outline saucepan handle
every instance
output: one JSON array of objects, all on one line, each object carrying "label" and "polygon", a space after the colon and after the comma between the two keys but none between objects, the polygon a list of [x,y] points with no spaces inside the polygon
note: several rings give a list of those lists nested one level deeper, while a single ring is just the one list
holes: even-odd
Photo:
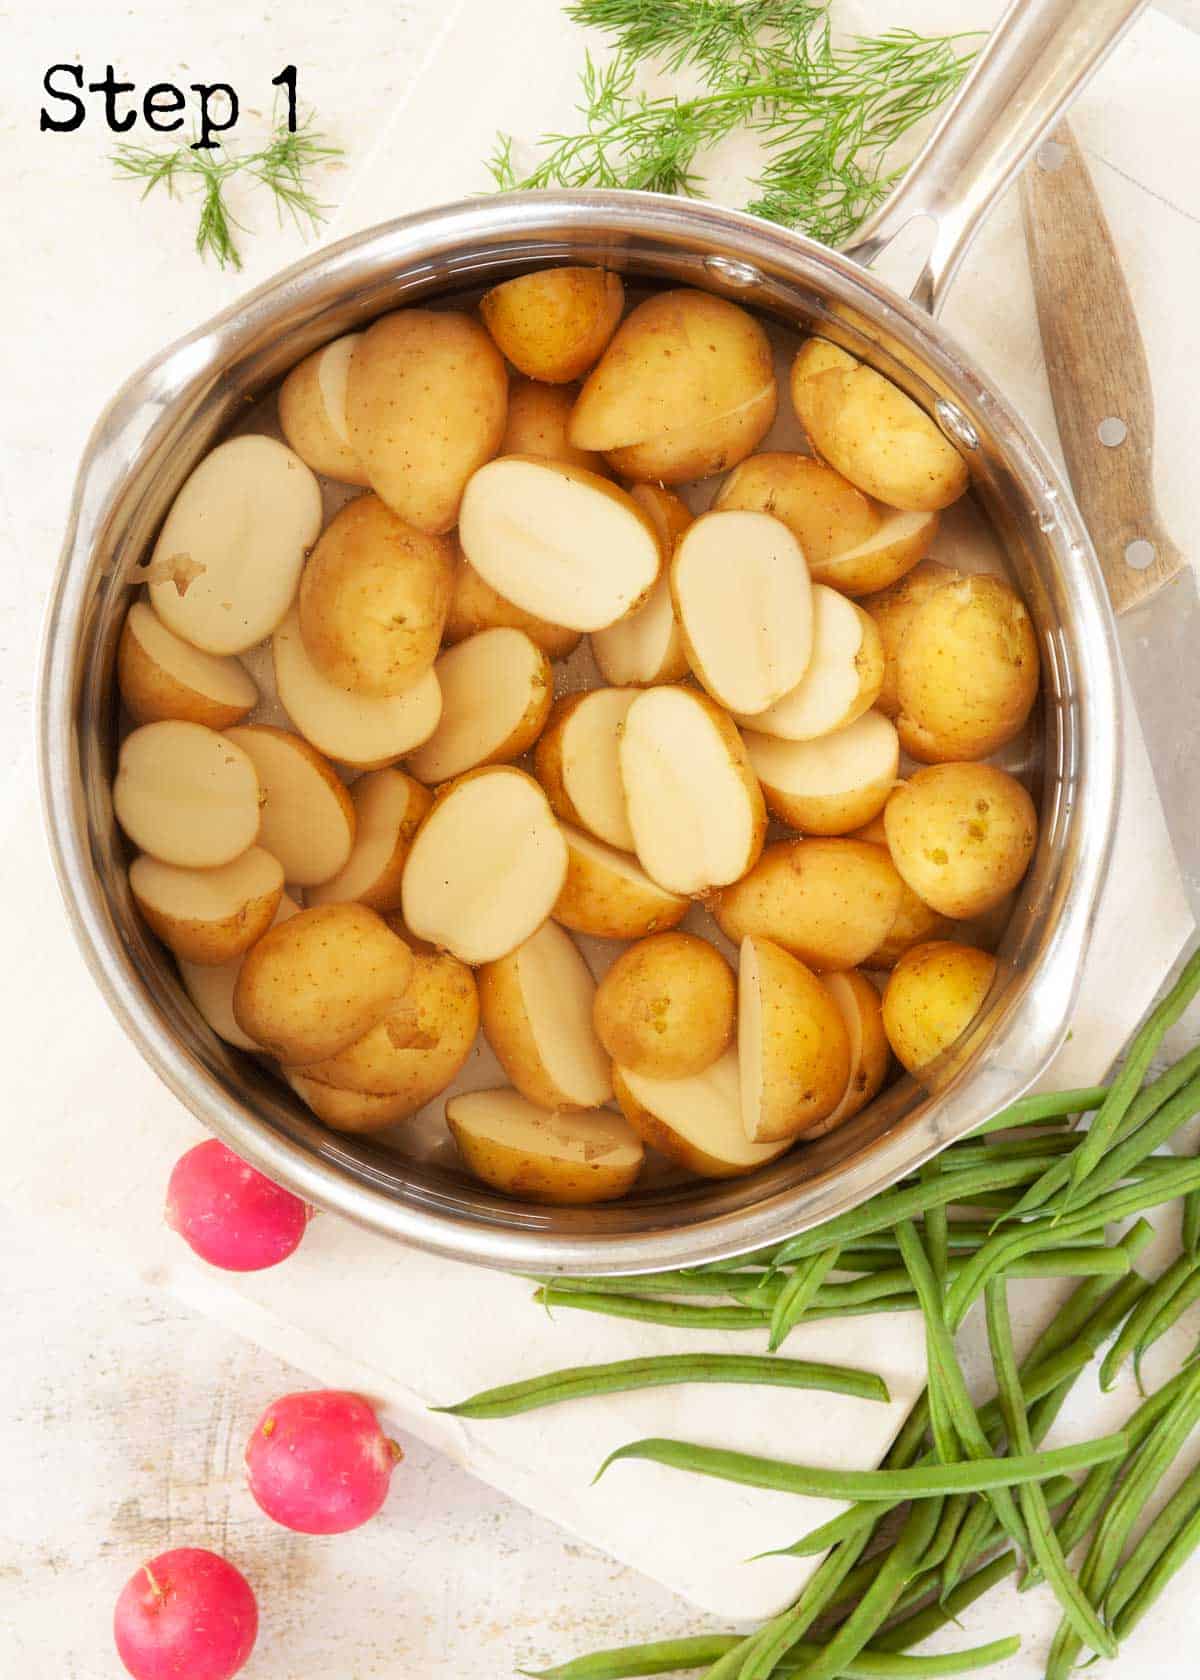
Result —
[{"label": "saucepan handle", "polygon": [[846,253],[865,266],[872,266],[905,228],[922,221],[927,232],[923,265],[910,295],[933,314],[937,314],[974,234],[990,209],[1148,0],[1011,0],[964,82],[903,180],[855,236]]}]

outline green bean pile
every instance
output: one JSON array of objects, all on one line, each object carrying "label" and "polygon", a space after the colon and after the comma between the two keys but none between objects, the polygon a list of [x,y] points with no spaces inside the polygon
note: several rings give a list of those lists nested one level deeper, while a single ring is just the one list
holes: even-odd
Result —
[{"label": "green bean pile", "polygon": [[[676,1354],[566,1369],[496,1388],[444,1409],[461,1416],[495,1420],[573,1399],[677,1383],[749,1383],[823,1390],[887,1402],[884,1380],[868,1372],[776,1354],[799,1322],[883,1311],[921,1311],[926,1333],[927,1385],[878,1470],[836,1471],[659,1437],[631,1442],[610,1454],[596,1476],[622,1461],[646,1461],[746,1485],[849,1501],[847,1508],[781,1551],[822,1560],[791,1606],[748,1635],[703,1635],[601,1651],[540,1672],[540,1680],[601,1680],[702,1670],[706,1680],[834,1679],[901,1680],[975,1672],[1015,1654],[1017,1637],[937,1656],[912,1651],[999,1582],[1018,1573],[1021,1591],[1044,1584],[1062,1611],[1046,1667],[1047,1680],[1065,1680],[1084,1652],[1110,1659],[1200,1543],[1200,1468],[1190,1473],[1135,1542],[1134,1526],[1200,1420],[1200,1344],[1176,1374],[1148,1396],[1142,1388],[1142,1358],[1200,1296],[1200,1161],[1158,1153],[1182,1124],[1200,1110],[1200,1046],[1145,1084],[1165,1033],[1200,989],[1200,951],[1135,1036],[1112,1084],[1022,1099],[895,1188],[809,1232],[736,1260],[630,1279],[535,1279],[541,1304],[685,1328],[766,1331],[768,1354]],[[1115,1433],[1048,1451],[1041,1445],[1075,1385],[1107,1342],[1097,1376],[1108,1390],[1131,1359],[1142,1401]],[[1015,1357],[1007,1296],[1013,1279],[1069,1275],[1082,1280],[1020,1364]],[[982,1298],[997,1393],[981,1406],[972,1402],[956,1351],[955,1332]],[[1181,1253],[1154,1279],[1134,1266],[1152,1231],[1140,1214],[1182,1198]],[[1107,1227],[1131,1219],[1135,1222],[1111,1243]],[[1082,1113],[1093,1117],[1083,1133],[1069,1126]]]}]

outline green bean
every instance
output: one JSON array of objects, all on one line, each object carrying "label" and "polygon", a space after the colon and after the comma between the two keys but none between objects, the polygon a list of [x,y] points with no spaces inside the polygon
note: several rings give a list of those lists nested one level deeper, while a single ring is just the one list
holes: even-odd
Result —
[{"label": "green bean", "polygon": [[[948,1281],[949,1263],[949,1224],[947,1207],[943,1205],[928,1210],[925,1216],[920,1239],[927,1254],[940,1294],[944,1293]],[[922,1166],[920,1177],[926,1182],[934,1182],[943,1171],[942,1158],[936,1157]]]},{"label": "green bean", "polygon": [[1193,1263],[1188,1275],[1168,1300],[1161,1305],[1146,1328],[1135,1354],[1135,1368],[1138,1374],[1139,1387],[1141,1361],[1149,1350],[1200,1297],[1200,1264]]},{"label": "green bean", "polygon": [[1193,1469],[1186,1477],[1144,1532],[1115,1575],[1104,1599],[1104,1610],[1110,1626],[1140,1589],[1161,1556],[1200,1508],[1200,1470]]},{"label": "green bean", "polygon": [[1197,1511],[1178,1532],[1160,1554],[1138,1589],[1117,1616],[1114,1625],[1114,1633],[1119,1640],[1125,1638],[1157,1600],[1168,1583],[1200,1545],[1200,1511]]},{"label": "green bean", "polygon": [[[1200,1108],[1200,1077],[1194,1075],[1177,1094],[1163,1104],[1126,1139],[1112,1147],[1087,1180],[1070,1193],[1070,1205],[1075,1208],[1085,1207],[1106,1191],[1129,1176],[1171,1138]],[[1200,1046],[1184,1060],[1200,1065]]]},{"label": "green bean", "polygon": [[1069,1154],[1079,1147],[1079,1139],[1072,1133],[1046,1135],[1040,1134],[1029,1138],[972,1140],[946,1150],[939,1159],[948,1170],[960,1170],[994,1161],[1036,1161],[1036,1171],[1040,1173],[1058,1157]]},{"label": "green bean", "polygon": [[1184,1200],[1181,1224],[1181,1242],[1184,1250],[1194,1258],[1200,1260],[1200,1191],[1192,1191]]},{"label": "green bean", "polygon": [[[1077,1240],[1069,1247],[1057,1247],[1040,1250],[1018,1261],[1009,1275],[1024,1278],[1075,1276],[1110,1278],[1128,1272],[1129,1266],[1114,1249],[1105,1247],[1103,1230],[1097,1230],[1094,1235]],[[850,1250],[842,1253],[837,1263],[837,1271],[879,1275],[898,1271],[894,1264],[895,1255],[877,1251]],[[959,1273],[968,1255],[952,1252],[947,1264],[947,1278],[952,1281]],[[625,1285],[636,1284],[638,1279],[624,1279]]]},{"label": "green bean", "polygon": [[1015,1571],[1018,1560],[1015,1553],[1009,1551],[989,1563],[959,1584],[943,1603],[932,1605],[895,1624],[873,1642],[872,1649],[882,1652],[899,1652],[930,1637],[950,1622],[957,1621],[961,1613],[999,1582]]},{"label": "green bean", "polygon": [[754,1285],[743,1273],[733,1272],[708,1274],[701,1278],[681,1271],[614,1277],[565,1277],[529,1276],[528,1280],[540,1288],[551,1288],[561,1292],[634,1295],[644,1298],[652,1296],[717,1297],[734,1289],[743,1290]]},{"label": "green bean", "polygon": [[786,1339],[792,1328],[800,1322],[819,1291],[827,1275],[837,1264],[839,1252],[836,1246],[821,1251],[792,1275],[782,1287],[772,1310],[768,1346],[769,1352],[774,1353]]},{"label": "green bean", "polygon": [[[548,1669],[516,1671],[532,1680],[624,1680],[702,1668],[744,1643],[742,1636],[717,1634],[668,1640],[601,1651]],[[928,1680],[974,1672],[1015,1655],[1020,1648],[1020,1639],[1015,1636],[955,1652],[911,1657],[867,1649],[839,1671],[848,1680]],[[807,1673],[807,1665],[822,1648],[803,1642],[794,1648],[794,1659],[781,1664],[774,1672],[782,1679]]]},{"label": "green bean", "polygon": [[[1091,1324],[1095,1311],[1108,1292],[1108,1285],[1105,1280],[1097,1278],[1080,1285],[1060,1308],[1035,1342],[1026,1357],[1025,1366],[1035,1364],[1071,1341]],[[1140,1218],[1115,1245],[1125,1252],[1131,1265],[1154,1235],[1153,1227]]]},{"label": "green bean", "polygon": [[1100,1366],[1099,1381],[1101,1389],[1106,1392],[1112,1388],[1125,1361],[1141,1346],[1145,1332],[1162,1307],[1176,1292],[1192,1270],[1192,1261],[1185,1255],[1177,1258],[1154,1282],[1126,1321]]},{"label": "green bean", "polygon": [[658,1301],[627,1295],[577,1291],[556,1284],[537,1289],[533,1300],[549,1307],[560,1306],[646,1322],[686,1328],[725,1330],[765,1328],[770,1320],[766,1312],[735,1306],[699,1306],[662,1300]]},{"label": "green bean", "polygon": [[993,1132],[1031,1124],[1040,1124],[1097,1109],[1108,1094],[1108,1087],[1102,1085],[1061,1091],[1037,1093],[1022,1098],[974,1130],[970,1135],[972,1140]]}]

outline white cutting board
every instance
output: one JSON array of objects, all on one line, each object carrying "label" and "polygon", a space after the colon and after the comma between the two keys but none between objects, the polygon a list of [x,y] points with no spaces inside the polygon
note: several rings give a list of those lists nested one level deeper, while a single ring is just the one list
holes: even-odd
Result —
[{"label": "white cutting board", "polygon": [[[795,1591],[805,1566],[781,1559],[747,1565],[747,1555],[786,1542],[827,1513],[807,1503],[636,1465],[620,1465],[595,1489],[589,1478],[608,1449],[643,1434],[669,1434],[843,1467],[878,1460],[923,1378],[922,1344],[912,1317],[893,1315],[814,1326],[792,1337],[787,1352],[869,1366],[887,1377],[896,1399],[890,1408],[785,1390],[690,1388],[608,1399],[492,1424],[464,1424],[426,1411],[482,1386],[565,1364],[695,1348],[698,1339],[563,1311],[552,1322],[529,1302],[528,1285],[403,1250],[327,1217],[317,1220],[297,1256],[278,1271],[239,1280],[195,1265],[157,1219],[167,1171],[199,1129],[149,1073],[108,1016],[69,941],[32,806],[23,808],[0,851],[8,958],[0,989],[8,1045],[8,1113],[6,1172],[12,1199],[240,1331],[325,1382],[364,1389],[401,1425],[437,1444],[486,1479],[724,1618],[767,1615]],[[1084,144],[1108,161],[1095,170],[1143,318],[1159,402],[1164,514],[1184,548],[1200,551],[1200,500],[1189,496],[1195,452],[1189,373],[1199,347],[1192,303],[1200,276],[1200,186],[1171,163],[1200,154],[1200,119],[1193,100],[1200,49],[1186,32],[1148,18],[1121,51],[1076,123]],[[464,0],[408,102],[359,172],[336,233],[486,185],[477,164],[498,125],[526,136],[568,120],[580,43],[552,0],[527,0],[518,8]],[[1098,1074],[1170,966],[1188,924],[1140,743],[1133,733],[1115,869],[1072,1037],[1048,1083],[1077,1083]],[[1019,228],[1012,205],[1002,207],[961,280],[949,321],[1045,435],[1052,436]],[[963,5],[844,7],[848,22],[962,27]],[[729,1336],[703,1343],[757,1352],[757,1335]],[[1021,1296],[1029,1314],[1046,1292]]]}]

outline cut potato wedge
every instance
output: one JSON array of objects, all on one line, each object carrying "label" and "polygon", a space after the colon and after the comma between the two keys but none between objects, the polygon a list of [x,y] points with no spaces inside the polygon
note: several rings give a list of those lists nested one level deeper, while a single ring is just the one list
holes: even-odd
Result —
[{"label": "cut potato wedge", "polygon": [[482,1182],[522,1200],[558,1205],[583,1205],[617,1198],[632,1186],[640,1170],[644,1153],[636,1132],[617,1114],[601,1110],[588,1113],[552,1113],[539,1108],[515,1091],[503,1088],[457,1095],[446,1103],[446,1120],[466,1167]]},{"label": "cut potato wedge", "polygon": [[899,652],[907,639],[915,614],[923,603],[946,583],[961,576],[956,571],[932,560],[922,560],[894,584],[863,599],[861,605],[875,624],[880,636],[884,658],[884,679],[875,704],[888,717],[895,718],[900,710],[898,683]]},{"label": "cut potato wedge", "polygon": [[362,334],[347,334],[311,353],[290,372],[280,388],[278,403],[280,425],[289,446],[313,471],[352,485],[367,486],[368,480],[351,443],[346,407],[350,361]]},{"label": "cut potato wedge", "polygon": [[320,533],[323,497],[316,477],[294,452],[273,438],[249,434],[222,443],[201,460],[177,495],[164,524],[145,575],[154,609],[168,628],[197,648],[220,656],[240,653],[268,637],[286,616],[296,594],[305,555]]},{"label": "cut potato wedge", "polygon": [[992,987],[996,971],[996,959],[983,951],[948,941],[932,941],[909,950],[891,973],[883,998],[882,1021],[891,1047],[908,1071],[918,1075],[961,1038],[979,1011]]},{"label": "cut potato wedge", "polygon": [[508,1078],[522,1095],[546,1110],[586,1110],[604,1106],[612,1097],[610,1062],[592,1027],[596,982],[568,933],[550,920],[509,955],[481,968],[478,977],[483,1030]]},{"label": "cut potato wedge", "polygon": [[582,828],[608,844],[629,852],[634,849],[619,761],[619,741],[629,707],[641,691],[637,688],[603,688],[564,696],[556,702],[535,753],[535,772],[556,814],[564,821]]},{"label": "cut potato wedge", "polygon": [[482,631],[494,628],[514,628],[524,631],[552,660],[565,659],[579,643],[581,632],[552,624],[516,606],[497,593],[464,558],[460,558],[456,571],[452,595],[443,635],[444,643],[454,644]]},{"label": "cut potato wedge", "polygon": [[549,916],[562,889],[567,869],[567,845],[541,787],[523,771],[501,766],[472,771],[443,788],[413,842],[402,881],[403,919],[415,935],[473,965],[498,960],[528,939]]},{"label": "cut potato wedge", "polygon": [[313,662],[304,645],[297,611],[293,611],[273,635],[272,654],[278,697],[293,724],[312,745],[332,759],[363,769],[374,769],[391,764],[429,738],[437,726],[441,713],[441,692],[433,669],[427,670],[407,692],[391,698],[378,698],[349,692],[332,683]]},{"label": "cut potato wedge", "polygon": [[434,734],[409,758],[409,768],[423,783],[439,783],[479,766],[508,762],[522,755],[539,737],[552,705],[553,677],[547,656],[523,630],[496,627],[464,640],[442,654],[434,667],[442,697],[442,713]]},{"label": "cut potato wedge", "polygon": [[680,534],[692,523],[692,513],[678,496],[660,485],[634,484],[629,493],[651,520],[657,532],[665,566],[643,604],[617,623],[591,634],[591,646],[596,662],[606,681],[615,686],[673,683],[689,673],[687,656],[674,612],[667,567]]},{"label": "cut potato wedge", "polygon": [[683,932],[666,932],[641,940],[622,953],[597,988],[594,1009],[595,1032],[610,1056],[628,1070],[670,1080],[700,1073],[722,1055],[734,1037],[735,980],[726,960],[709,941]]},{"label": "cut potato wedge", "polygon": [[205,653],[174,635],[145,602],[135,602],[129,609],[118,647],[117,674],[121,696],[134,721],[139,724],[176,719],[220,730],[241,720],[259,699],[255,685],[237,659]]},{"label": "cut potato wedge", "polygon": [[826,585],[812,586],[812,652],[807,668],[800,680],[770,706],[752,713],[742,708],[734,714],[748,729],[794,741],[813,740],[845,728],[874,704],[883,682],[884,658],[878,631],[870,617],[856,604]]},{"label": "cut potato wedge", "polygon": [[642,691],[628,710],[620,744],[621,773],[638,859],[650,877],[669,892],[696,896],[736,880],[755,864],[763,845],[767,819],[762,793],[739,735],[728,716],[706,696],[685,688],[666,686]]},{"label": "cut potato wedge", "polygon": [[553,384],[573,381],[588,371],[600,357],[621,320],[625,293],[620,276],[595,267],[565,266],[522,274],[487,291],[480,301],[480,313],[491,336],[509,361],[527,377]]},{"label": "cut potato wedge", "polygon": [[232,999],[235,1019],[242,1031],[286,1064],[299,1067],[331,1057],[361,1038],[402,999],[413,972],[413,957],[407,945],[374,912],[359,904],[339,904],[307,909],[273,928],[246,954]]},{"label": "cut potato wedge", "polygon": [[270,928],[283,895],[284,875],[280,863],[260,846],[253,846],[231,862],[213,869],[182,868],[143,854],[129,868],[130,889],[142,915],[159,938],[179,957],[195,964],[210,966],[227,964],[240,956]]},{"label": "cut potato wedge", "polygon": [[737,1060],[739,1065],[741,1116],[748,1140],[756,1144],[796,1138],[827,1118],[843,1099],[850,1073],[850,1040],[840,1008],[826,987],[803,963],[767,938],[746,936],[739,951]]},{"label": "cut potato wedge", "polygon": [[761,452],[744,461],[725,481],[713,505],[718,509],[738,509],[771,515],[785,524],[799,543],[811,575],[819,580],[819,570],[833,555],[874,538],[883,519],[879,510],[865,495],[825,464],[805,455],[789,452]]},{"label": "cut potato wedge", "polygon": [[938,529],[940,518],[937,512],[891,512],[872,536],[819,562],[810,560],[810,571],[814,581],[830,585],[853,598],[885,589],[904,576],[926,556]]},{"label": "cut potato wedge", "polygon": [[791,1139],[766,1143],[750,1142],[742,1120],[737,1049],[731,1049],[703,1072],[685,1079],[661,1080],[613,1066],[614,1089],[623,1113],[640,1138],[678,1164],[704,1177],[720,1178],[744,1175],[776,1158],[790,1146]]},{"label": "cut potato wedge", "polygon": [[903,885],[886,851],[877,845],[841,838],[784,841],[767,847],[751,872],[718,895],[713,911],[724,934],[738,943],[749,934],[774,940],[819,973],[859,966],[880,945],[894,921]]},{"label": "cut potato wedge", "polygon": [[870,710],[845,727],[815,740],[792,741],[747,730],[742,734],[752,767],[759,780],[769,812],[804,833],[819,835],[844,835],[868,822],[882,810],[897,781],[900,744],[893,724],[878,711]]},{"label": "cut potato wedge", "polygon": [[[218,965],[198,964],[181,957],[177,959],[181,978],[190,998],[205,1021],[218,1036],[235,1047],[249,1051],[258,1051],[262,1048],[239,1027],[233,1015],[232,1000],[244,955],[240,955],[230,961]],[[301,907],[284,893],[278,905],[271,926],[277,925],[298,913]]]},{"label": "cut potato wedge", "polygon": [[808,573],[800,546],[785,523],[763,512],[715,511],[696,519],[678,540],[669,572],[672,597],[690,666],[701,683],[719,703],[735,713],[761,713],[795,688],[807,671],[813,649],[813,605]]},{"label": "cut potato wedge", "polygon": [[567,429],[577,393],[573,386],[553,385],[518,376],[510,382],[506,430],[498,454],[503,455],[518,454],[529,455],[577,466],[602,474],[607,470],[604,458],[598,453],[577,448],[568,441]]},{"label": "cut potato wedge", "polygon": [[250,758],[225,735],[195,723],[164,721],[144,725],[130,733],[121,746],[113,792],[114,812],[122,828],[138,848],[165,863],[192,868],[213,868],[230,862],[255,843],[260,830],[261,798],[257,774]]},{"label": "cut potato wedge", "polygon": [[854,357],[828,340],[814,336],[803,343],[793,360],[790,375],[790,391],[793,407],[805,430],[809,431],[808,409],[813,380],[819,375],[830,370],[851,371],[859,365]]},{"label": "cut potato wedge", "polygon": [[265,725],[237,727],[227,734],[247,755],[255,766],[263,799],[259,843],[280,860],[288,884],[303,887],[319,885],[341,871],[349,860],[356,833],[356,814],[349,792],[325,759],[300,735]]},{"label": "cut potato wedge", "polygon": [[664,890],[646,874],[634,857],[611,847],[576,828],[563,824],[562,831],[568,852],[567,877],[553,909],[553,919],[572,930],[594,937],[625,940],[641,938],[655,931],[672,928],[682,920],[690,907],[688,898]]},{"label": "cut potato wedge", "polygon": [[836,366],[803,382],[804,424],[814,450],[848,480],[869,495],[893,508],[909,511],[937,511],[950,505],[964,493],[970,480],[965,460],[920,407],[891,381],[862,363],[850,369]]},{"label": "cut potato wedge", "polygon": [[349,790],[356,817],[354,846],[344,867],[327,881],[306,891],[307,905],[357,901],[383,913],[400,906],[403,868],[415,833],[433,801],[427,789],[400,770],[387,768],[362,775]]},{"label": "cut potato wedge", "polygon": [[850,1071],[844,1094],[837,1106],[825,1119],[806,1128],[802,1136],[808,1140],[825,1135],[866,1107],[882,1089],[890,1067],[891,1051],[883,1026],[881,999],[872,983],[857,968],[840,973],[827,975],[823,982],[841,1011],[848,1036],[850,1052]]},{"label": "cut potato wedge", "polygon": [[530,456],[505,456],[489,463],[473,475],[462,500],[459,534],[465,555],[482,577],[505,598],[548,622],[584,632],[615,623],[642,603],[659,574],[662,557],[654,525],[630,495],[596,473]]},{"label": "cut potato wedge", "polygon": [[336,1130],[352,1134],[369,1134],[408,1118],[415,1112],[407,1092],[376,1095],[345,1090],[321,1083],[293,1069],[280,1069],[290,1087],[322,1122]]}]

